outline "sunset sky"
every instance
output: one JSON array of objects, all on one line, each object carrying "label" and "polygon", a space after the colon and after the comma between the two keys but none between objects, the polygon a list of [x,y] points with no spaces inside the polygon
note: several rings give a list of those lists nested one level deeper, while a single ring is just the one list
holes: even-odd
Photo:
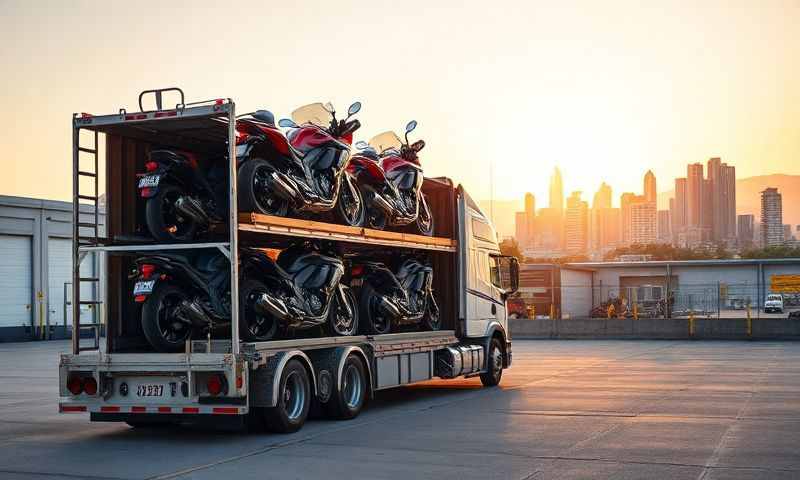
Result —
[{"label": "sunset sky", "polygon": [[232,96],[241,112],[267,107],[283,118],[300,104],[331,100],[342,112],[353,99],[363,101],[361,139],[388,129],[401,129],[410,118],[420,121],[413,138],[425,138],[428,147],[420,155],[427,175],[446,175],[464,183],[477,199],[489,197],[489,165],[494,164],[495,198],[510,199],[532,190],[544,207],[549,174],[557,164],[563,172],[565,192],[582,189],[587,200],[603,180],[612,185],[616,202],[622,190],[640,191],[643,173],[649,168],[657,175],[660,190],[670,189],[673,177],[685,175],[685,164],[717,156],[736,166],[738,177],[772,173],[800,173],[800,1],[663,1],[377,2],[133,2],[57,2],[0,0],[0,143],[4,172],[0,179],[0,194],[66,199],[71,195],[70,119],[72,112],[113,113],[123,106],[133,110],[139,90],[180,85],[191,100]]}]

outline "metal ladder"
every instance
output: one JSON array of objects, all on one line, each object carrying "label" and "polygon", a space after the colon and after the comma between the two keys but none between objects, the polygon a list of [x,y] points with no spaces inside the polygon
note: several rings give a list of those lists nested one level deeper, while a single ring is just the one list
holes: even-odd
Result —
[{"label": "metal ladder", "polygon": [[[99,350],[102,323],[99,308],[102,302],[96,299],[86,300],[81,299],[81,284],[92,283],[99,285],[99,271],[92,277],[81,277],[80,266],[88,253],[79,249],[85,246],[96,246],[106,239],[100,238],[99,185],[99,170],[98,131],[93,131],[93,149],[80,146],[80,129],[73,120],[73,246],[72,299],[73,355],[83,351]],[[80,322],[81,308],[84,304],[95,310],[93,323],[84,324]],[[93,218],[91,222],[81,221],[81,200],[94,206],[87,214]],[[81,345],[81,333],[90,328],[93,332],[93,344],[85,347]],[[93,170],[81,170],[81,154],[91,155],[93,159]],[[80,193],[81,179],[90,179],[93,187],[93,194]],[[81,235],[88,229],[91,235]],[[95,288],[95,295],[99,289]]]}]

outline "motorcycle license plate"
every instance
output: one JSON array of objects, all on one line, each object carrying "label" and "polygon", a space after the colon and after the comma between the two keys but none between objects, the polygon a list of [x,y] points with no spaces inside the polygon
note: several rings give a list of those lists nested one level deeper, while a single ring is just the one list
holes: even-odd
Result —
[{"label": "motorcycle license plate", "polygon": [[136,392],[137,397],[162,397],[164,393],[164,384],[138,384]]},{"label": "motorcycle license plate", "polygon": [[133,293],[136,295],[140,295],[152,293],[156,280],[148,280],[144,281],[139,281],[135,284]]},{"label": "motorcycle license plate", "polygon": [[138,188],[150,188],[157,187],[160,181],[161,175],[146,175],[148,176],[141,177],[138,184]]}]

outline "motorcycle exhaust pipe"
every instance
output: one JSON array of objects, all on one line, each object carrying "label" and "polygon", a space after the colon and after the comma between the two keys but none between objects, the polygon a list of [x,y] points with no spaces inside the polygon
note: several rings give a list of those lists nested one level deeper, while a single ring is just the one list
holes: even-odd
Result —
[{"label": "motorcycle exhaust pipe", "polygon": [[280,177],[277,172],[273,172],[270,176],[271,182],[270,182],[276,193],[280,196],[286,199],[291,200],[298,197],[299,194],[296,188],[292,185],[290,180],[286,180]]},{"label": "motorcycle exhaust pipe", "polygon": [[381,210],[385,213],[389,214],[393,211],[393,207],[389,203],[387,200],[377,193],[373,193],[372,197],[372,201],[373,205]]},{"label": "motorcycle exhaust pipe", "polygon": [[180,305],[180,310],[192,323],[194,325],[198,327],[205,327],[211,324],[211,320],[199,304],[187,300],[183,300]]},{"label": "motorcycle exhaust pipe", "polygon": [[203,209],[201,204],[197,200],[187,196],[180,196],[175,203],[175,208],[179,213],[181,215],[189,218],[196,223],[203,225],[206,225],[210,223],[210,219],[207,213]]},{"label": "motorcycle exhaust pipe", "polygon": [[264,292],[255,302],[254,305],[256,312],[262,315],[270,315],[282,321],[289,318],[290,314],[286,305],[282,300],[273,298]]},{"label": "motorcycle exhaust pipe", "polygon": [[379,301],[378,308],[386,315],[393,318],[398,318],[404,315],[402,311],[401,312],[400,306],[396,304],[384,296],[381,296]]}]

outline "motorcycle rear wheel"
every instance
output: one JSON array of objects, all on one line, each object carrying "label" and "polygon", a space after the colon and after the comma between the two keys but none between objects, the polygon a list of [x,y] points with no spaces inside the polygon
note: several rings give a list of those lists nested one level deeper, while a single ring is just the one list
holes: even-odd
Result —
[{"label": "motorcycle rear wheel", "polygon": [[269,176],[277,169],[267,161],[261,158],[255,158],[246,161],[240,169],[237,176],[239,212],[253,212],[284,217],[288,215],[289,209],[289,201],[277,195],[269,185]]},{"label": "motorcycle rear wheel", "polygon": [[193,328],[175,317],[178,305],[184,300],[188,300],[189,296],[182,288],[176,285],[167,283],[159,283],[153,292],[142,305],[142,316],[141,320],[144,336],[157,352],[164,353],[176,353],[184,350],[186,340],[191,339]]},{"label": "motorcycle rear wheel", "polygon": [[257,313],[254,307],[254,302],[259,294],[264,293],[268,293],[268,289],[266,285],[258,280],[250,279],[245,279],[240,286],[240,307],[239,326],[241,338],[246,341],[265,341],[273,339],[276,335],[278,330],[278,320],[270,316],[265,316]]},{"label": "motorcycle rear wheel", "polygon": [[392,329],[392,324],[391,319],[381,312],[379,308],[379,300],[381,296],[371,284],[365,282],[360,293],[360,315],[363,325],[362,329],[365,334],[370,335],[377,335],[390,333]]},{"label": "motorcycle rear wheel", "polygon": [[429,298],[427,299],[426,312],[423,322],[425,329],[432,331],[437,331],[441,329],[441,315],[432,293],[429,293]]},{"label": "motorcycle rear wheel", "polygon": [[335,336],[353,336],[358,330],[358,306],[354,295],[349,286],[342,285],[351,315],[349,319],[347,315],[347,309],[339,303],[341,302],[338,292],[334,292],[331,301],[330,309],[328,319],[328,330]]},{"label": "motorcycle rear wheel", "polygon": [[171,184],[164,184],[158,187],[158,192],[146,201],[145,213],[147,227],[155,241],[166,243],[177,243],[190,241],[194,239],[198,230],[198,225],[190,219],[179,217],[175,211],[174,203],[186,193],[181,187]]}]

